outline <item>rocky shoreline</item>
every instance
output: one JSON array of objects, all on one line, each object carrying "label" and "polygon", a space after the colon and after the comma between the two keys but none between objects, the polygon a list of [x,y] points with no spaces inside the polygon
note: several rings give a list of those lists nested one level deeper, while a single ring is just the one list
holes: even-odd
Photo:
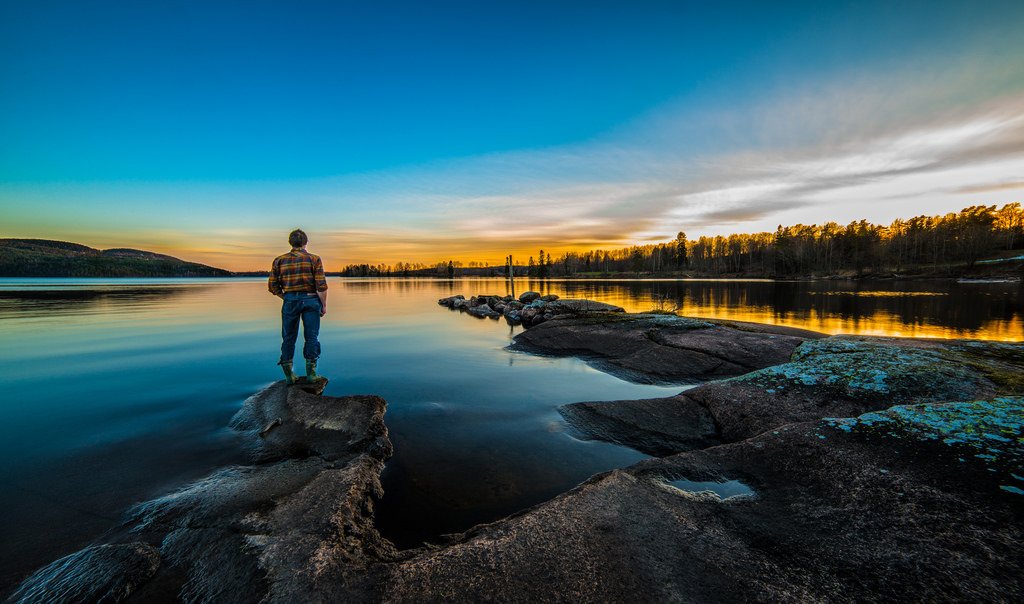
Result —
[{"label": "rocky shoreline", "polygon": [[[623,313],[621,309],[584,310],[589,304],[548,299],[524,320],[522,311],[534,303],[494,296],[456,297],[440,303],[481,317],[518,315],[530,328],[517,335],[513,348],[534,353],[581,356],[600,368],[633,381],[701,384],[662,399],[571,403],[558,408],[578,437],[627,445],[654,456],[632,466],[596,475],[565,494],[509,517],[450,537],[445,543],[400,551],[378,533],[373,522],[374,500],[381,495],[379,477],[392,448],[383,419],[387,403],[376,396],[323,397],[323,384],[292,386],[276,383],[248,399],[231,423],[247,437],[253,464],[225,469],[178,491],[132,508],[120,530],[94,545],[38,570],[13,593],[12,601],[389,601],[542,601],[957,600],[1012,601],[1024,599],[1024,555],[1020,554],[1024,496],[1024,344],[833,336],[769,326]],[[745,494],[723,498],[698,484],[735,483]]]}]

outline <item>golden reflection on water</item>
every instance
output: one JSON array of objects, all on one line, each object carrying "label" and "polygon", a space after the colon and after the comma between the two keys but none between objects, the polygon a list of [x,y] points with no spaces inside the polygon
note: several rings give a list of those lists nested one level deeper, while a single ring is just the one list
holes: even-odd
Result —
[{"label": "golden reflection on water", "polygon": [[[610,281],[516,280],[516,294],[528,289],[565,298],[587,298],[621,306],[631,313],[665,309],[686,316],[791,326],[831,334],[945,338],[971,338],[1006,341],[1024,341],[1024,315],[1020,285],[1005,284],[963,286],[951,282],[907,283],[879,283],[863,286],[847,282],[693,281],[626,280]],[[20,318],[4,322],[8,342],[58,324],[84,331],[131,332],[145,336],[149,330],[181,329],[239,332],[266,329],[265,323],[278,313],[279,300],[267,294],[260,280],[239,280],[152,284],[137,283],[55,285],[38,282],[22,288],[14,284],[0,284],[0,318]],[[458,294],[504,295],[511,293],[504,279],[333,279],[327,324],[407,324],[410,328],[440,312],[431,306],[437,298]]]},{"label": "golden reflection on water", "polygon": [[[837,334],[954,339],[965,338],[1004,341],[1024,341],[1024,320],[1020,311],[1020,290],[1015,286],[957,288],[956,283],[928,284],[925,290],[855,289],[855,285],[828,283],[723,282],[681,281],[672,282],[644,281],[621,282],[535,281],[517,283],[517,294],[528,289],[570,298],[587,298],[621,306],[628,312],[667,310],[685,316],[790,326],[833,335]],[[471,281],[457,293],[507,293],[507,289],[497,292],[491,283],[474,288]],[[819,287],[836,289],[814,290]],[[939,291],[948,286],[951,291]],[[788,293],[778,295],[780,289]]]}]

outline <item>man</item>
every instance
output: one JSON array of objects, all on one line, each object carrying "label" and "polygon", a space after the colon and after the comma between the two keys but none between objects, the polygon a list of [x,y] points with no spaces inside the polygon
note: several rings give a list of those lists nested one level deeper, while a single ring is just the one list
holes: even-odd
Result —
[{"label": "man", "polygon": [[269,291],[283,300],[282,313],[282,342],[280,362],[287,384],[293,384],[297,381],[293,369],[293,360],[300,318],[302,322],[304,339],[303,355],[306,361],[306,378],[310,382],[322,379],[316,373],[316,364],[321,352],[318,337],[320,320],[327,312],[327,286],[321,258],[305,250],[309,238],[302,230],[296,229],[289,234],[288,240],[292,248],[289,252],[274,259],[268,282]]}]

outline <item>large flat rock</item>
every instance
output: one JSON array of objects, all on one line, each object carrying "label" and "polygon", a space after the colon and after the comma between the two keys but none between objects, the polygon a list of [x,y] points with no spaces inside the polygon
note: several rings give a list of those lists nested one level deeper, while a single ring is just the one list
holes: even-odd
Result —
[{"label": "large flat rock", "polygon": [[[386,601],[660,601],[685,602],[808,601],[1019,601],[1024,595],[1024,567],[1019,547],[1024,503],[1021,458],[1023,398],[1010,398],[985,402],[900,408],[847,423],[821,421],[796,424],[745,441],[643,462],[633,467],[598,475],[575,489],[520,515],[461,534],[451,546],[423,552],[394,566],[382,592]],[[681,479],[696,481],[738,480],[752,489],[752,495],[721,499],[712,493],[677,489],[666,482]],[[964,430],[981,436],[968,444],[949,437]]]},{"label": "large flat rock", "polygon": [[397,555],[392,545],[378,534],[373,523],[373,501],[382,495],[379,476],[392,449],[383,420],[386,402],[377,396],[330,397],[317,394],[320,387],[291,386],[279,381],[248,399],[231,424],[247,435],[255,464],[226,468],[172,493],[138,505],[128,512],[120,536],[108,544],[83,550],[38,571],[19,588],[14,600],[40,601],[34,594],[47,594],[46,601],[120,600],[130,594],[139,601],[258,601],[303,602],[372,599],[378,584],[374,566]]},{"label": "large flat rock", "polygon": [[559,409],[576,431],[588,437],[619,443],[656,455],[704,447],[713,442],[735,442],[787,424],[829,417],[849,417],[899,404],[977,399],[1024,392],[1024,344],[836,336],[831,338],[805,341],[795,350],[791,361],[728,379],[711,382],[686,391],[675,397],[647,400],[574,403]]},{"label": "large flat rock", "polygon": [[592,313],[588,314],[559,316],[526,330],[515,337],[512,349],[534,353],[561,356],[580,356],[599,369],[631,381],[643,383],[685,384],[736,375],[788,361],[797,346],[809,338],[826,337],[814,332],[774,326],[753,326],[737,323],[726,325],[699,319],[657,314]]}]

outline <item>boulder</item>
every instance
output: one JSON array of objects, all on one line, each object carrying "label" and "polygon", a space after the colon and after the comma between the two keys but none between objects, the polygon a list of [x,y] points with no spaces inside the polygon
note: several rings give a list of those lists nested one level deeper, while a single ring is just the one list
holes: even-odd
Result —
[{"label": "boulder", "polygon": [[595,301],[583,299],[564,299],[549,302],[545,307],[545,312],[555,315],[588,313],[593,312],[625,312],[622,307]]},{"label": "boulder", "polygon": [[523,323],[531,328],[517,335],[511,347],[516,350],[553,355],[579,355],[597,368],[637,383],[683,384],[742,374],[752,370],[786,362],[796,347],[808,337],[825,337],[812,332],[798,331],[799,335],[790,335],[786,328],[752,331],[719,325],[709,321],[666,315],[630,314],[609,312],[562,315],[538,325],[527,321],[524,308]]},{"label": "boulder", "polygon": [[438,299],[438,304],[441,305],[446,306],[450,308],[454,307],[457,302],[465,302],[464,296],[460,295],[457,295],[449,297]]},{"label": "boulder", "polygon": [[559,295],[549,294],[547,295],[542,296],[538,299],[545,301],[546,302],[551,302],[559,299]]},{"label": "boulder", "polygon": [[653,460],[595,476],[578,487],[521,514],[459,534],[447,547],[424,550],[392,566],[382,585],[384,601],[480,601],[506,598],[525,601],[1018,601],[1024,593],[1020,514],[1024,500],[1021,441],[1024,399],[1018,397],[990,401],[901,407],[851,420],[799,423],[740,442]]},{"label": "boulder", "polygon": [[492,309],[487,303],[482,303],[470,309],[467,312],[472,315],[479,317],[499,317],[501,314]]},{"label": "boulder", "polygon": [[524,304],[528,304],[533,301],[541,297],[540,293],[532,291],[527,291],[520,294],[519,301]]}]

